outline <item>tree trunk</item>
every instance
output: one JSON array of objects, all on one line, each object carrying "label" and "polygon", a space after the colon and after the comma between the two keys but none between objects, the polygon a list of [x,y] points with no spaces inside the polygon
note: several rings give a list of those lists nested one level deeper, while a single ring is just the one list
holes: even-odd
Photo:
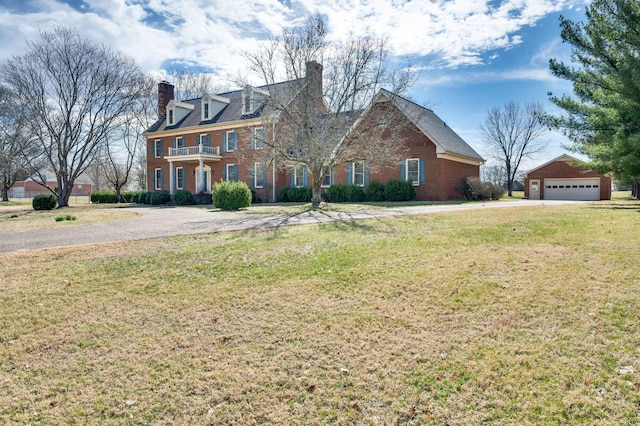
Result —
[{"label": "tree trunk", "polygon": [[58,199],[58,208],[68,207],[69,203],[69,199],[73,188],[73,185],[63,185],[63,188],[58,188],[58,195],[57,193]]},{"label": "tree trunk", "polygon": [[5,186],[3,186],[2,193],[2,201],[7,202],[9,201],[8,194],[8,192],[9,188],[8,188],[5,183]]},{"label": "tree trunk", "polygon": [[316,178],[312,183],[312,204],[311,208],[314,210],[318,209],[320,205],[321,201],[321,182],[315,182]]},{"label": "tree trunk", "polygon": [[121,202],[121,187],[117,185],[115,187],[115,202],[116,204]]}]

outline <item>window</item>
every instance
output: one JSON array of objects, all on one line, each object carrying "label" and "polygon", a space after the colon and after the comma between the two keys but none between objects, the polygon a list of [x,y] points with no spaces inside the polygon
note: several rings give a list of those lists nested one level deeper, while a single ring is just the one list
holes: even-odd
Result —
[{"label": "window", "polygon": [[185,179],[184,168],[182,167],[177,167],[176,170],[176,189],[184,189],[185,185]]},{"label": "window", "polygon": [[364,186],[364,163],[360,162],[361,163],[353,163],[352,172],[352,181],[353,185]]},{"label": "window", "polygon": [[234,181],[232,182],[238,181],[238,166],[235,164],[227,164],[223,170],[224,173],[223,180],[230,181]]},{"label": "window", "polygon": [[258,162],[254,164],[253,171],[253,188],[263,188],[265,184],[266,180],[266,170],[265,163]]},{"label": "window", "polygon": [[82,192],[82,186],[80,183],[77,187],[78,192]]},{"label": "window", "polygon": [[258,127],[260,128],[256,128],[253,130],[252,141],[252,149],[262,149],[266,148],[266,143],[265,145],[266,137],[266,133],[264,128],[262,127]]},{"label": "window", "polygon": [[176,137],[175,142],[175,147],[178,148],[184,148],[185,146],[185,144],[184,137]]},{"label": "window", "polygon": [[252,105],[251,94],[251,90],[250,88],[246,88],[243,92],[243,114],[249,114],[253,112]]},{"label": "window", "polygon": [[230,131],[223,133],[223,147],[225,151],[235,151],[237,148],[237,133],[234,131]]},{"label": "window", "polygon": [[305,186],[304,177],[304,167],[302,166],[295,166],[292,171],[293,175],[293,186],[298,187],[303,187]]},{"label": "window", "polygon": [[329,187],[332,185],[333,181],[333,169],[325,168],[324,172],[324,176],[321,185],[323,187]]},{"label": "window", "polygon": [[411,183],[415,186],[419,185],[420,181],[420,163],[419,159],[407,159],[406,162],[406,178],[405,180]]},{"label": "window", "polygon": [[172,108],[168,110],[168,125],[173,125],[174,123],[174,109]]},{"label": "window", "polygon": [[154,189],[157,190],[162,190],[163,188],[163,170],[160,168],[156,168],[154,171]]},{"label": "window", "polygon": [[209,119],[209,104],[207,101],[203,106],[204,107],[203,114],[203,118],[206,119],[204,120]]},{"label": "window", "polygon": [[197,136],[196,143],[198,144],[202,144],[202,145],[207,147],[210,146],[210,139],[209,135],[205,134],[204,134]]},{"label": "window", "polygon": [[161,140],[156,140],[152,143],[154,143],[153,149],[154,155],[155,158],[159,158],[162,157],[163,147],[163,141]]}]

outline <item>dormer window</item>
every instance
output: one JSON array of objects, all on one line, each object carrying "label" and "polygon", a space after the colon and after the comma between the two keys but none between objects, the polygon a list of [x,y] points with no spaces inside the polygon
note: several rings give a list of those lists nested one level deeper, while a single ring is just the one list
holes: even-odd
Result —
[{"label": "dormer window", "polygon": [[262,105],[269,94],[267,91],[249,86],[246,86],[242,93],[242,115],[252,114],[256,112]]},{"label": "dormer window", "polygon": [[207,121],[212,120],[230,103],[230,99],[217,95],[213,95],[205,94],[201,100],[201,121]]},{"label": "dormer window", "polygon": [[168,125],[173,125],[174,123],[174,109],[172,108],[170,109],[168,109]]},{"label": "dormer window", "polygon": [[206,120],[210,118],[209,115],[209,103],[204,103],[203,115],[203,119]]},{"label": "dormer window", "polygon": [[253,112],[252,105],[251,93],[251,89],[250,88],[246,88],[243,92],[243,114],[249,114]]},{"label": "dormer window", "polygon": [[194,109],[194,105],[189,103],[174,101],[176,100],[171,100],[167,106],[167,125],[172,126],[178,124],[182,120]]}]

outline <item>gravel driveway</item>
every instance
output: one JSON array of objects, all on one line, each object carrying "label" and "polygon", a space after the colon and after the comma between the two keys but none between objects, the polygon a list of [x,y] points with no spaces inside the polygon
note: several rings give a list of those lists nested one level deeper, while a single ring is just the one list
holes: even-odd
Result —
[{"label": "gravel driveway", "polygon": [[195,208],[157,207],[129,208],[129,210],[141,214],[136,218],[59,228],[31,230],[27,231],[0,231],[0,253],[4,253],[38,249],[143,239],[181,235],[210,233],[260,228],[266,228],[336,221],[348,221],[382,217],[476,209],[495,208],[509,208],[529,206],[569,204],[576,201],[549,201],[519,200],[499,202],[405,207],[349,212],[334,212],[312,211],[296,214],[248,214],[244,212],[224,212]]}]

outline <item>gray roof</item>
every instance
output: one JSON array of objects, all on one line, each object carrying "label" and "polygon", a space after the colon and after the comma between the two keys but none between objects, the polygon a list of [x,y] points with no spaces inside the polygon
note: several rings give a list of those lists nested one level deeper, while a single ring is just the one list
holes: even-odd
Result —
[{"label": "gray roof", "polygon": [[[159,119],[147,129],[147,133],[168,130],[186,128],[220,123],[237,121],[245,119],[263,117],[276,114],[278,113],[274,109],[264,105],[256,110],[253,114],[242,114],[242,97],[243,89],[217,94],[216,95],[221,97],[228,98],[230,102],[215,116],[209,120],[201,120],[202,97],[180,101],[183,103],[194,105],[194,109],[187,114],[181,121],[171,126],[167,126],[165,116]],[[302,87],[304,83],[304,79],[300,79],[269,85],[261,86],[257,89],[265,90],[271,93],[277,91],[281,93],[281,97],[280,101],[284,104],[288,103]]]},{"label": "gray roof", "polygon": [[437,148],[437,152],[454,154],[484,162],[485,160],[452,129],[432,111],[400,96],[392,94],[391,92],[382,89],[379,94],[392,101],[396,107],[406,115],[420,131],[432,140]]}]

